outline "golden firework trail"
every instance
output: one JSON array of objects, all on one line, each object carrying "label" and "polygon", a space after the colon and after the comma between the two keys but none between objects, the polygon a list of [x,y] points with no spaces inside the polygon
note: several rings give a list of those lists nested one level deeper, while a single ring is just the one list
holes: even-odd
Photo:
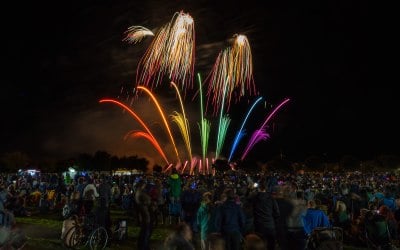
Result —
[{"label": "golden firework trail", "polygon": [[121,40],[133,44],[131,43],[135,44],[139,42],[147,36],[154,36],[154,33],[148,29],[142,26],[130,26],[125,33],[125,37]]},{"label": "golden firework trail", "polygon": [[170,80],[181,84],[182,89],[192,88],[195,56],[195,40],[194,19],[188,14],[185,13],[181,12],[176,12],[170,22],[163,26],[157,34],[149,47],[140,61],[137,70],[136,84],[141,84],[152,89],[160,84],[167,73]]},{"label": "golden firework trail", "polygon": [[173,121],[177,124],[179,128],[186,146],[188,153],[189,159],[192,159],[191,138],[190,140],[190,129],[189,122],[186,116],[186,114],[184,108],[183,101],[178,88],[176,84],[172,81],[171,84],[174,88],[176,90],[181,107],[181,109],[182,113],[176,112],[175,110],[173,115],[171,115]]}]

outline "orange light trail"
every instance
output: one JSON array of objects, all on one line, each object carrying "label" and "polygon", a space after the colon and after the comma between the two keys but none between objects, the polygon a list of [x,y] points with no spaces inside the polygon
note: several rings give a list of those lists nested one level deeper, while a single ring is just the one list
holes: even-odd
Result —
[{"label": "orange light trail", "polygon": [[146,139],[151,143],[164,159],[168,165],[169,163],[162,149],[156,140],[149,134],[145,132],[141,131],[130,131],[125,137],[125,138],[130,137],[137,138],[142,137]]},{"label": "orange light trail", "polygon": [[136,113],[131,109],[124,104],[118,101],[111,99],[103,99],[98,102],[100,103],[113,103],[118,105],[131,114],[140,124],[146,131],[147,133],[152,139],[151,141],[155,143],[157,145],[155,149],[160,148],[161,150],[161,154],[164,159],[167,163],[168,164],[169,162],[165,155],[165,154],[159,145],[158,141],[157,141],[152,133],[148,127]]},{"label": "orange light trail", "polygon": [[168,124],[167,120],[161,107],[154,95],[152,94],[150,90],[143,86],[139,86],[136,88],[142,90],[150,96],[152,100],[155,104],[161,116],[167,131],[173,145],[177,158],[178,162],[180,162],[180,158],[179,155],[174,139],[170,128]]}]

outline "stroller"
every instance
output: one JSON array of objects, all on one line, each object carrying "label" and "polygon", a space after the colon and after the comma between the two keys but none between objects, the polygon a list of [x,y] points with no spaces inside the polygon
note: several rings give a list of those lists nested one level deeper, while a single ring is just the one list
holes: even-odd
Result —
[{"label": "stroller", "polygon": [[316,227],[312,232],[308,239],[307,244],[307,250],[329,250],[327,249],[336,250],[342,250],[343,248],[343,229],[339,227]]}]

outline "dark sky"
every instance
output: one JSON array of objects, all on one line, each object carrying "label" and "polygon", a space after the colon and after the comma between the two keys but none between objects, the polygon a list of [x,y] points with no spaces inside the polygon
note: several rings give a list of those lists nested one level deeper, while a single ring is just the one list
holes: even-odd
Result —
[{"label": "dark sky", "polygon": [[[122,42],[124,32],[130,25],[140,25],[155,31],[169,21],[175,12],[183,11],[194,17],[196,33],[196,58],[195,71],[207,75],[219,51],[224,49],[229,38],[238,33],[247,35],[252,49],[255,85],[267,102],[264,108],[257,111],[249,123],[249,132],[261,124],[271,108],[288,96],[291,100],[275,117],[268,131],[272,138],[256,145],[248,157],[266,160],[280,153],[291,159],[301,159],[314,153],[333,159],[349,153],[365,160],[386,153],[398,153],[399,123],[396,118],[398,103],[394,90],[383,83],[371,82],[369,61],[371,52],[367,24],[369,7],[365,1],[315,1],[286,5],[282,2],[246,1],[236,4],[232,1],[121,1],[37,1],[29,3],[10,3],[3,7],[2,25],[3,63],[1,110],[2,115],[0,152],[22,151],[28,153],[32,158],[65,157],[81,152],[93,153],[98,150],[105,150],[112,154],[157,157],[157,153],[143,140],[122,140],[125,133],[138,127],[134,120],[115,106],[97,103],[104,97],[123,98],[134,84],[137,64],[152,39],[148,37],[135,46]],[[249,104],[238,103],[230,112],[232,121],[225,145],[230,145]],[[143,111],[143,119],[149,122],[160,136],[165,136],[153,112],[148,112],[150,103],[143,101],[133,104],[138,113]],[[185,100],[192,123],[192,144],[198,148],[197,124],[199,113],[197,103]],[[172,92],[164,89],[155,91],[167,112],[180,109]],[[210,142],[210,152],[216,147]],[[167,151],[171,148],[165,145]]]}]

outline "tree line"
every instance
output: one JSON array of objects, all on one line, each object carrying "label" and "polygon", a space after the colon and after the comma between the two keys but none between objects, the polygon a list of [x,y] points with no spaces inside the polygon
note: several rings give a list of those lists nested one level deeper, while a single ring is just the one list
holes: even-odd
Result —
[{"label": "tree line", "polygon": [[[108,153],[109,152],[99,150],[93,154],[85,153],[81,153],[71,157],[57,160],[49,159],[34,160],[25,153],[21,152],[10,152],[0,155],[0,173],[14,173],[21,169],[37,168],[44,172],[65,172],[69,167],[73,167],[81,171],[114,171],[120,169],[137,170],[143,172],[154,171],[161,172],[164,167],[159,165],[149,166],[149,160],[136,155],[119,157]],[[344,155],[335,162],[328,162],[323,155],[311,155],[301,162],[294,162],[280,155],[278,155],[265,162],[261,162],[253,160],[249,160],[242,162],[238,162],[234,165],[238,168],[258,171],[262,170],[275,171],[296,171],[300,169],[308,171],[374,171],[385,170],[394,171],[400,169],[400,156],[392,154],[381,154],[369,160],[360,160],[356,157],[351,155]],[[217,160],[213,165],[216,169],[225,170],[230,169],[231,164],[224,160]]]},{"label": "tree line", "polygon": [[[31,158],[26,154],[22,152],[14,152],[4,153],[0,158],[0,168],[2,173],[14,173],[21,169],[27,169],[34,168],[39,169],[43,172],[63,172],[72,167],[80,171],[109,171],[111,172],[120,169],[138,170],[146,173],[149,169],[149,161],[145,158],[140,157],[136,155],[130,156],[124,156],[120,157],[112,155],[105,151],[98,151],[93,154],[85,153],[81,153],[71,157],[57,160],[51,159],[42,159],[38,161]],[[161,166],[151,166],[157,169],[162,168]]]}]

